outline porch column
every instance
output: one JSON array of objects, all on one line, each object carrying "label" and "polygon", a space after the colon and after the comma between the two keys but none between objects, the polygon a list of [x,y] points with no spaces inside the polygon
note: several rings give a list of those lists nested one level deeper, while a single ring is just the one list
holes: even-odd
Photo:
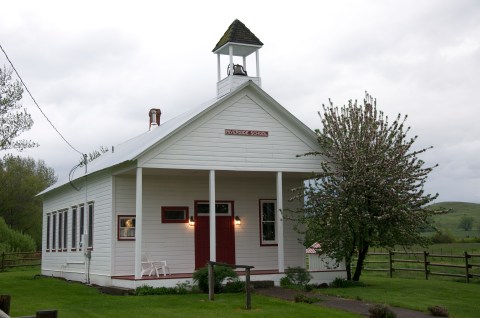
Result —
[{"label": "porch column", "polygon": [[280,273],[283,273],[285,269],[284,264],[284,246],[283,223],[283,217],[282,213],[283,209],[283,197],[282,176],[282,172],[277,172],[276,184],[277,208],[277,226],[278,260],[278,269]]},{"label": "porch column", "polygon": [[209,235],[210,241],[210,261],[216,261],[216,208],[215,199],[216,201],[215,194],[215,170],[210,170],[209,177],[209,225],[210,231]]},{"label": "porch column", "polygon": [[137,166],[136,173],[136,212],[135,235],[135,279],[139,279],[142,277],[141,274],[142,269],[141,265],[142,251],[142,223],[143,225],[142,216],[143,212],[142,201],[143,194],[142,193],[142,188],[143,190],[142,184],[143,180],[142,175],[142,168]]}]

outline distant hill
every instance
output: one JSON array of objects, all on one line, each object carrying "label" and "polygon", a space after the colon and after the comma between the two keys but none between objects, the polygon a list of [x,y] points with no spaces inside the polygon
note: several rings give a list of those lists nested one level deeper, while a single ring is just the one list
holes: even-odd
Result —
[{"label": "distant hill", "polygon": [[[443,231],[449,231],[454,236],[458,238],[473,237],[480,237],[480,204],[463,202],[441,202],[430,205],[433,207],[443,207],[451,210],[451,212],[446,214],[435,216],[434,221],[436,227]],[[464,215],[468,217],[472,217],[474,219],[473,223],[473,227],[469,232],[459,228],[460,221]]]}]

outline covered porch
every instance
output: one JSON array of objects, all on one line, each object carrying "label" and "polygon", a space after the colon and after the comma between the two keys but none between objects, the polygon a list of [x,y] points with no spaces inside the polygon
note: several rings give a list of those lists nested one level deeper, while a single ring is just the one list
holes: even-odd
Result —
[{"label": "covered porch", "polygon": [[[305,249],[299,242],[299,235],[293,228],[293,222],[284,220],[282,210],[296,207],[296,203],[288,202],[291,196],[290,189],[301,186],[303,182],[310,174],[304,173],[273,171],[234,171],[166,169],[144,168],[137,167],[114,176],[115,210],[117,216],[125,214],[128,208],[135,217],[135,239],[128,241],[116,241],[113,258],[112,284],[120,287],[137,286],[147,284],[153,286],[174,286],[179,282],[190,280],[193,272],[208,260],[236,264],[247,264],[255,267],[252,273],[256,280],[279,280],[288,266],[305,266]],[[166,260],[170,268],[171,275],[156,277],[142,275],[142,259],[146,251],[154,260]],[[171,223],[166,220],[163,211],[179,207],[185,208],[184,222]],[[126,197],[131,197],[136,205],[128,207],[123,206]],[[262,203],[265,209],[274,207],[274,216],[267,216],[268,212],[262,210]],[[273,229],[274,235],[267,232]],[[235,219],[241,221],[236,224]]]}]

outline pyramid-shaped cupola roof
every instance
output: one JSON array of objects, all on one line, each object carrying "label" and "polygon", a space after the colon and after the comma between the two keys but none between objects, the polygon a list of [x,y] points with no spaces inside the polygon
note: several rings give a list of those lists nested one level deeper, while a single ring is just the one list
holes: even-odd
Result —
[{"label": "pyramid-shaped cupola roof", "polygon": [[[263,44],[240,20],[236,19],[230,26],[218,42],[212,52],[219,54],[224,54],[228,55],[229,53],[227,44],[231,43],[234,44],[244,44],[241,46],[237,46],[237,51],[232,54],[239,56],[246,56],[254,52],[258,48],[262,47]],[[245,49],[249,47],[252,49]]]}]

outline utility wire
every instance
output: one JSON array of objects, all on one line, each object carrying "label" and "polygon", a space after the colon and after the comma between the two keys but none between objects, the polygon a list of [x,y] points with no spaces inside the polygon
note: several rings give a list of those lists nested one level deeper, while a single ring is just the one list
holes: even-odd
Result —
[{"label": "utility wire", "polygon": [[81,155],[83,159],[84,154],[71,145],[66,139],[53,124],[40,107],[31,93],[23,80],[11,61],[3,48],[0,43],[0,49],[2,50],[8,61],[23,85],[30,96],[34,103],[40,111],[41,113],[50,124],[52,127],[58,134],[68,145],[68,146]]}]

